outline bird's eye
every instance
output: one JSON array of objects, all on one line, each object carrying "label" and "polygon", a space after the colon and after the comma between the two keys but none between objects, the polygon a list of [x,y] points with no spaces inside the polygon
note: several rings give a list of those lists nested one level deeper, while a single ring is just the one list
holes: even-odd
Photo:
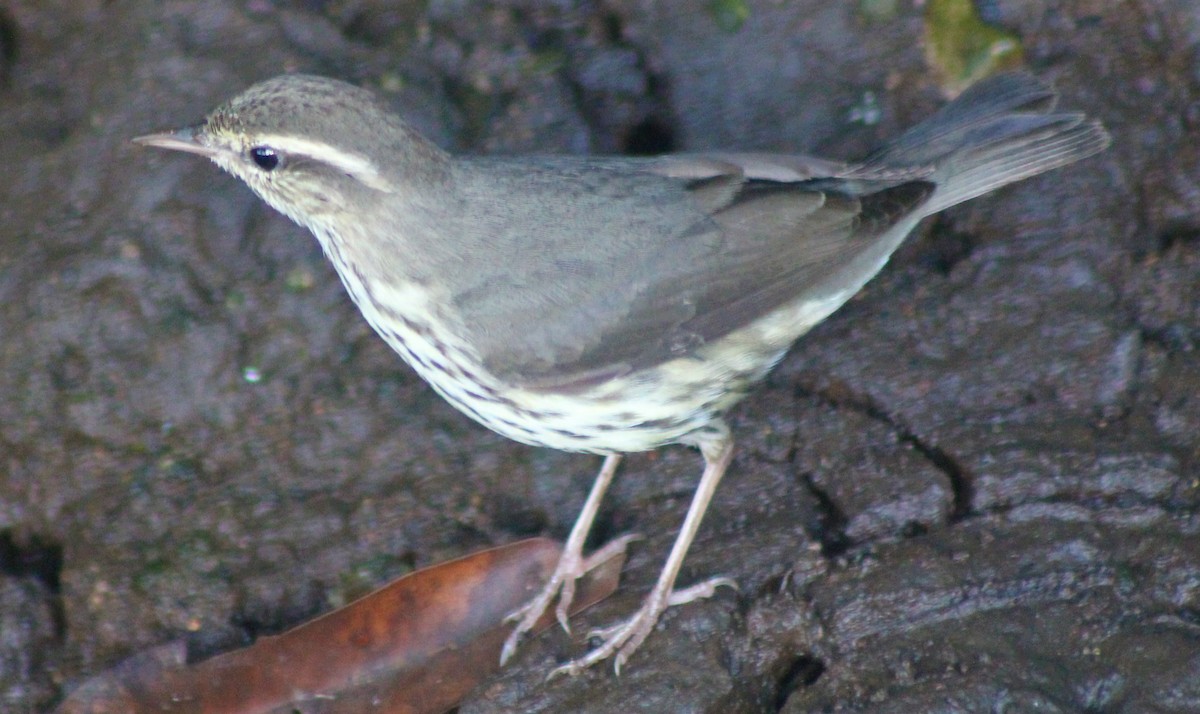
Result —
[{"label": "bird's eye", "polygon": [[263,146],[250,148],[249,154],[252,161],[259,167],[265,171],[272,171],[280,166],[282,162],[282,157],[273,149]]}]

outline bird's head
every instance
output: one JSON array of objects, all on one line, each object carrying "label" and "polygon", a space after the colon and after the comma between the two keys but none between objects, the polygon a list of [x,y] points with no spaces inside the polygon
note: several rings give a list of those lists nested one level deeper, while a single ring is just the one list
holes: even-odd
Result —
[{"label": "bird's head", "polygon": [[269,204],[300,223],[311,226],[325,216],[356,208],[356,202],[372,200],[374,193],[394,194],[415,179],[434,180],[449,157],[411,128],[370,91],[332,79],[306,75],[284,75],[258,83],[211,112],[202,122],[179,130],[137,137],[135,143],[205,156],[241,180]]}]

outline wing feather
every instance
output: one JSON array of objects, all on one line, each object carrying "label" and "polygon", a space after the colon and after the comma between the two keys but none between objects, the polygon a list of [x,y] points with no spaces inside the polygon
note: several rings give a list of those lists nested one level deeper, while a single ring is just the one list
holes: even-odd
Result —
[{"label": "wing feather", "polygon": [[[523,208],[529,213],[515,221],[485,221],[480,247],[524,243],[520,269],[507,274],[487,270],[488,279],[455,291],[457,309],[489,371],[517,384],[545,388],[582,385],[653,366],[687,354],[780,307],[822,288],[844,265],[879,241],[886,229],[919,206],[931,192],[931,185],[918,181],[894,187],[888,182],[878,195],[857,196],[838,192],[839,180],[805,169],[804,157],[773,157],[772,169],[756,158],[750,169],[773,176],[806,177],[788,181],[751,178],[736,155],[689,157],[687,165],[656,160],[613,160],[590,164],[588,171],[563,170],[573,159],[554,159],[541,168],[554,178],[538,181],[537,170],[525,165],[522,178],[503,176],[504,163],[482,162],[499,183],[520,181],[525,195],[501,211],[476,211],[476,215],[494,215]],[[507,225],[539,225],[535,235],[513,238]],[[592,201],[587,210],[567,214],[560,207],[582,199]],[[815,168],[837,170],[838,164],[813,160]]]}]

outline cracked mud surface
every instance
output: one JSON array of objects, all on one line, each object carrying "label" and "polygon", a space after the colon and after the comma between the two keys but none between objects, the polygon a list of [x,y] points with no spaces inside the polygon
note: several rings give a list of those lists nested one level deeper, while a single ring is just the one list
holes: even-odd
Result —
[{"label": "cracked mud surface", "polygon": [[[463,13],[464,3],[14,3],[0,9],[0,141],[7,163],[0,185],[0,710],[47,711],[73,684],[143,648],[183,636],[200,656],[290,625],[423,565],[532,534],[566,535],[599,460],[518,446],[481,429],[440,401],[363,324],[312,239],[208,164],[131,148],[129,137],[189,122],[251,82],[286,70],[314,71],[386,89],[399,109],[442,146],[472,152],[608,152],[746,148],[855,158],[941,104],[921,51],[921,13],[906,4],[889,20],[869,22],[849,3],[754,3],[736,31],[686,2],[494,2]],[[1200,14],[1185,0],[988,2],[989,19],[1022,38],[1027,66],[1060,87],[1063,105],[1101,117],[1115,137],[1107,154],[973,201],[923,224],[868,289],[800,342],[761,388],[730,415],[740,450],[686,561],[681,584],[720,574],[737,578],[741,591],[673,610],[617,679],[604,667],[573,680],[541,680],[586,643],[548,632],[463,705],[462,712],[1193,711],[1200,709],[1200,80]],[[698,454],[678,447],[628,459],[601,513],[596,541],[640,531],[620,593],[578,619],[577,633],[629,612],[654,580],[701,469]],[[848,119],[869,90],[880,104],[877,125]]]}]

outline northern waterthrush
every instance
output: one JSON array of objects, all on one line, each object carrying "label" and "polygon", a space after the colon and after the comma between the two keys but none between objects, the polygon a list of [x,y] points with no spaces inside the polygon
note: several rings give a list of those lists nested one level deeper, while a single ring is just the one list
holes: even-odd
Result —
[{"label": "northern waterthrush", "polygon": [[504,660],[556,596],[563,626],[575,579],[584,570],[583,543],[622,454],[678,443],[699,447],[706,465],[680,532],[652,591],[632,618],[604,632],[604,644],[561,669],[573,672],[614,654],[617,668],[641,644],[666,606],[710,595],[719,578],[675,592],[675,579],[714,491],[731,460],[733,440],[721,414],[763,378],[796,339],[841,306],[878,272],[911,229],[924,217],[1012,182],[1068,164],[1105,149],[1110,139],[1100,124],[1078,113],[1052,113],[1055,92],[1028,74],[1006,74],[986,80],[862,162],[847,164],[795,155],[716,153],[657,157],[453,157],[424,139],[369,91],[332,79],[299,75],[280,76],[253,86],[191,128],[137,138],[137,143],[200,154],[247,183],[264,201],[313,232],[367,321],[441,396],[486,427],[526,444],[607,456],[551,581],[523,612],[504,649]]}]

